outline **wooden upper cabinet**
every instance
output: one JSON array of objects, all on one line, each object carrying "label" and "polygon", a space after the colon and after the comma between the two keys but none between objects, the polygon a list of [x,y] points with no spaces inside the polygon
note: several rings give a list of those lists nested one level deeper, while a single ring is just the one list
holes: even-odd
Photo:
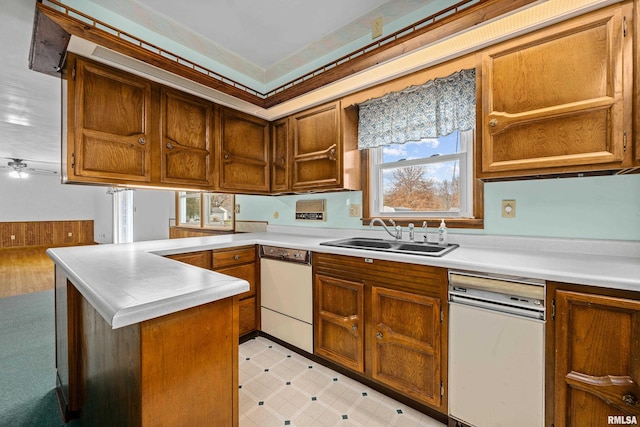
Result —
[{"label": "wooden upper cabinet", "polygon": [[633,127],[634,127],[634,146],[635,153],[634,160],[635,166],[640,166],[640,71],[640,48],[639,44],[640,40],[640,0],[634,0],[634,23],[635,32],[634,30],[634,50],[633,54],[635,59],[634,64],[634,73],[635,78],[634,85],[635,86],[633,112],[635,110]]},{"label": "wooden upper cabinet", "polygon": [[440,371],[441,357],[441,345],[440,300],[437,298],[374,286],[372,286],[372,328],[370,332],[372,345],[372,374],[373,378],[394,388],[415,399],[434,406],[441,406],[441,392],[440,387],[442,379]]},{"label": "wooden upper cabinet", "polygon": [[210,169],[213,147],[212,141],[213,133],[213,104],[200,98],[167,88],[162,88],[161,95],[161,182],[171,184],[181,184],[208,187],[213,186],[213,175]]},{"label": "wooden upper cabinet", "polygon": [[269,169],[269,123],[259,118],[227,108],[220,108],[220,134],[219,147],[216,157],[219,180],[218,186],[220,190],[253,193],[269,193],[270,188]]},{"label": "wooden upper cabinet", "polygon": [[555,357],[554,417],[553,424],[557,427],[576,427],[611,424],[608,417],[614,415],[640,418],[640,300],[558,290],[556,294]]},{"label": "wooden upper cabinet", "polygon": [[480,177],[484,178],[614,169],[623,167],[632,160],[626,139],[631,137],[631,34],[626,29],[625,14],[630,15],[632,4],[603,9],[487,49],[481,54],[482,68],[482,128]]},{"label": "wooden upper cabinet", "polygon": [[271,193],[286,192],[291,191],[290,168],[290,151],[289,122],[288,117],[277,121],[271,124]]},{"label": "wooden upper cabinet", "polygon": [[[348,113],[341,111],[341,101],[336,101],[293,115],[290,123],[293,141],[293,148],[291,164],[292,174],[292,191],[332,189],[360,189],[360,159],[357,147],[357,120],[352,119],[353,112],[349,116],[347,121],[342,118]],[[343,125],[350,125],[343,129]]]},{"label": "wooden upper cabinet", "polygon": [[114,182],[129,181],[140,183],[147,183],[151,181],[151,145],[150,130],[152,102],[152,87],[150,82],[136,76],[77,58],[72,63],[73,70],[70,77],[67,109],[68,111],[67,174],[72,181],[76,177],[89,181],[110,180]]},{"label": "wooden upper cabinet", "polygon": [[66,141],[63,145],[67,160],[66,180],[73,182],[140,185],[157,187],[190,188],[213,190],[214,178],[211,169],[213,156],[214,118],[214,104],[191,95],[158,84],[137,76],[70,54],[66,72],[68,89],[66,106],[67,114]]}]

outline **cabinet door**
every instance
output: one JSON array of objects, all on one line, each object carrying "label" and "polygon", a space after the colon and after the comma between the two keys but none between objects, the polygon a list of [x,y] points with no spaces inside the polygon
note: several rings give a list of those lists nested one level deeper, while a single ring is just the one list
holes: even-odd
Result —
[{"label": "cabinet door", "polygon": [[609,416],[640,417],[640,348],[640,301],[575,292],[557,291],[556,296],[557,315],[556,319],[555,415],[554,426],[559,427],[576,427],[612,424]]},{"label": "cabinet door", "polygon": [[372,345],[372,377],[415,399],[434,406],[440,406],[441,394],[441,346],[440,299],[374,286],[372,286],[372,329],[370,333]]},{"label": "cabinet door", "polygon": [[73,100],[68,116],[70,118],[69,131],[73,135],[74,145],[69,163],[70,168],[69,175],[115,181],[150,182],[151,176],[149,127],[151,111],[151,83],[143,79],[130,74],[115,70],[77,58],[75,68],[75,80],[69,83],[69,98]]},{"label": "cabinet door", "polygon": [[269,126],[267,121],[230,109],[222,108],[220,113],[221,129],[219,152],[217,156],[219,176],[219,186],[221,190],[268,193],[270,188],[269,171]]},{"label": "cabinet door", "polygon": [[214,271],[230,276],[246,280],[249,283],[250,287],[249,291],[244,292],[238,295],[240,300],[243,300],[247,298],[252,297],[256,295],[256,268],[255,263],[249,263],[251,264],[246,264],[235,266],[217,269]]},{"label": "cabinet door", "polygon": [[213,186],[213,178],[210,168],[210,163],[212,159],[212,123],[213,105],[205,100],[167,88],[163,88],[161,94],[161,144],[160,148],[161,156],[161,182],[171,184],[181,184],[206,187]]},{"label": "cabinet door", "polygon": [[294,115],[291,122],[293,135],[293,177],[292,190],[331,188],[342,186],[342,148],[340,128],[340,102],[335,102]]},{"label": "cabinet door", "polygon": [[482,54],[482,106],[481,177],[510,176],[617,168],[622,166],[625,155],[625,130],[630,134],[627,104],[631,93],[624,80],[631,74],[623,71],[623,66],[631,60],[625,47],[631,37],[623,38],[623,16],[621,7],[613,7],[587,15],[492,48]]},{"label": "cabinet door", "polygon": [[314,343],[315,353],[328,359],[359,372],[364,372],[364,294],[364,287],[362,283],[338,279],[322,275],[316,273],[315,280]]},{"label": "cabinet door", "polygon": [[290,173],[289,162],[290,158],[289,129],[289,122],[288,117],[271,124],[271,192],[286,192],[291,190],[290,185]]}]

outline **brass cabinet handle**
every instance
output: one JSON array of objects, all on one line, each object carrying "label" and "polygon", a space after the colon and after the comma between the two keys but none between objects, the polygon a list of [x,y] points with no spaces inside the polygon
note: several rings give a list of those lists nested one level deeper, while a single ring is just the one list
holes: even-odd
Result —
[{"label": "brass cabinet handle", "polygon": [[496,119],[491,119],[489,122],[489,126],[494,127],[496,127],[498,123],[498,120]]},{"label": "brass cabinet handle", "polygon": [[233,259],[235,260],[239,260],[240,258],[240,256],[238,255],[234,255]]},{"label": "brass cabinet handle", "polygon": [[376,337],[378,339],[382,339],[383,337],[383,336],[382,332],[378,331],[380,332],[377,332]]},{"label": "brass cabinet handle", "polygon": [[637,402],[638,402],[637,397],[632,394],[627,394],[621,397],[624,403],[630,406],[636,406]]},{"label": "brass cabinet handle", "polygon": [[166,146],[168,149],[173,149],[174,147],[171,143],[167,143]]},{"label": "brass cabinet handle", "polygon": [[285,160],[283,157],[280,161],[280,164],[284,165],[285,164]]},{"label": "brass cabinet handle", "polygon": [[225,160],[228,160],[229,159],[229,155],[228,154],[224,154],[224,156],[223,156]]},{"label": "brass cabinet handle", "polygon": [[352,324],[352,329],[354,332],[358,330],[358,326],[354,324],[353,326]]},{"label": "brass cabinet handle", "polygon": [[144,137],[140,137],[138,140],[138,143],[141,145],[145,145],[146,143],[146,139]]}]

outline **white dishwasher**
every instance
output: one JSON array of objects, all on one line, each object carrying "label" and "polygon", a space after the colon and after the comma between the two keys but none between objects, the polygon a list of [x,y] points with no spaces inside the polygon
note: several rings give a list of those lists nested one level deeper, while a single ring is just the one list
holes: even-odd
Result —
[{"label": "white dishwasher", "polygon": [[263,332],[313,354],[313,307],[312,270],[309,251],[262,245],[260,249],[261,303],[261,328]]},{"label": "white dishwasher", "polygon": [[449,391],[448,395],[449,415],[460,426],[489,427],[542,427],[544,423],[544,342],[545,313],[544,302],[545,282],[540,280],[449,271]]}]

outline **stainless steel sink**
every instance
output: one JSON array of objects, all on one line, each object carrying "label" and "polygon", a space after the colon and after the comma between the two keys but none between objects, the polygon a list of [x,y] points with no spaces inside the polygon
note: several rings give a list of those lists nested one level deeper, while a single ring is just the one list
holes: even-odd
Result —
[{"label": "stainless steel sink", "polygon": [[319,245],[356,249],[370,250],[397,253],[439,257],[444,255],[449,252],[458,247],[460,245],[454,244],[443,245],[432,243],[424,243],[367,238],[349,238],[324,242]]}]

